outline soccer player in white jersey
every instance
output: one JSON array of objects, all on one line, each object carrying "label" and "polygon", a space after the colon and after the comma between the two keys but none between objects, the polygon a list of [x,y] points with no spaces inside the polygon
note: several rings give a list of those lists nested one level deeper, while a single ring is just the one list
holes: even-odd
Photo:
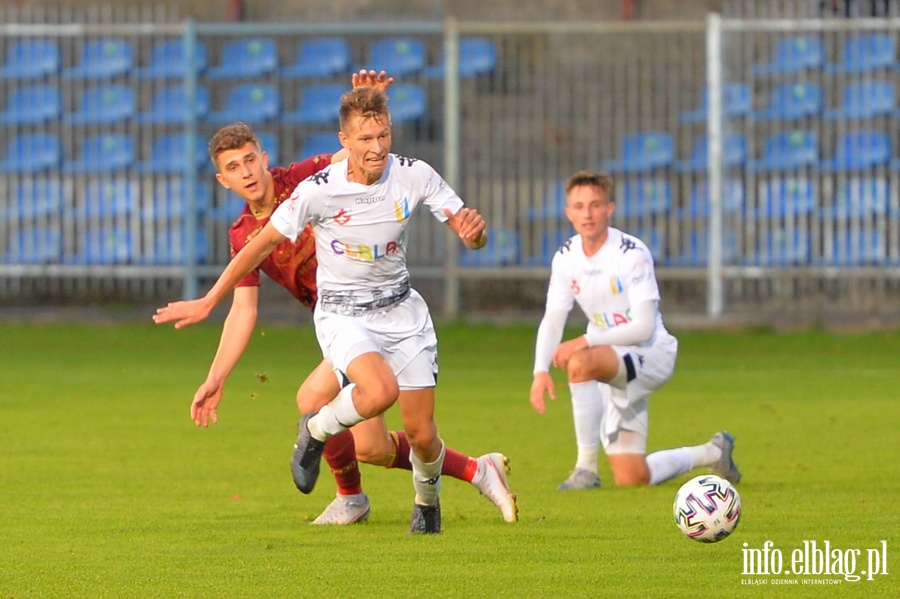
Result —
[{"label": "soccer player in white jersey", "polygon": [[374,88],[360,87],[347,92],[341,99],[339,139],[350,155],[301,182],[290,197],[276,209],[267,225],[234,258],[208,293],[198,300],[172,303],[156,312],[155,322],[174,322],[177,329],[200,321],[250,271],[286,239],[295,239],[309,222],[314,228],[318,260],[317,281],[319,300],[313,318],[322,353],[344,387],[334,400],[302,418],[291,468],[299,490],[309,492],[315,486],[325,439],[369,418],[379,416],[397,401],[411,450],[415,501],[410,527],[410,533],[439,534],[441,526],[439,495],[444,446],[434,420],[437,339],[426,302],[410,285],[406,261],[407,228],[415,208],[424,203],[436,219],[446,223],[469,249],[482,249],[487,242],[486,225],[478,211],[468,207],[431,166],[421,161],[391,154],[391,126],[386,94]]},{"label": "soccer player in white jersey", "polygon": [[[562,490],[599,488],[598,454],[602,443],[617,485],[658,484],[698,467],[709,467],[732,482],[739,482],[741,474],[732,459],[733,437],[726,431],[717,432],[709,442],[697,446],[663,450],[646,456],[649,395],[668,381],[673,372],[677,353],[677,340],[666,330],[659,309],[660,296],[651,253],[642,241],[608,224],[615,210],[612,178],[603,172],[579,171],[570,177],[565,186],[567,201],[565,213],[577,234],[562,245],[553,258],[545,312],[537,333],[530,403],[540,414],[545,412],[545,394],[555,400],[556,394],[549,370],[551,365],[566,370],[571,396],[578,454],[574,470],[558,488]],[[586,334],[561,342],[566,320],[576,302],[589,321]]]}]

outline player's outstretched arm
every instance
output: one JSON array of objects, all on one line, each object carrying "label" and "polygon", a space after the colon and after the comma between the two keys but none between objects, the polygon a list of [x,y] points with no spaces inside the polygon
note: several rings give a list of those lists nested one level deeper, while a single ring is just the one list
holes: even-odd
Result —
[{"label": "player's outstretched arm", "polygon": [[487,243],[488,238],[486,230],[486,224],[483,218],[476,209],[463,207],[455,214],[448,209],[444,208],[444,213],[447,217],[447,225],[456,233],[467,248],[477,250],[483,248]]},{"label": "player's outstretched arm", "polygon": [[196,300],[173,302],[162,308],[158,308],[152,320],[157,324],[173,322],[176,329],[178,329],[198,323],[208,317],[212,310],[235,285],[263,261],[285,238],[270,222],[235,256],[220,276],[216,283],[205,296]]}]

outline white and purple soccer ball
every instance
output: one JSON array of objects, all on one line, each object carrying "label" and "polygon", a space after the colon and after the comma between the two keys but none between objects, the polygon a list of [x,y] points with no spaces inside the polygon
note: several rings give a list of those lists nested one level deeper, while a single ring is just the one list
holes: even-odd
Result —
[{"label": "white and purple soccer ball", "polygon": [[742,510],[741,499],[735,487],[728,481],[718,476],[709,474],[695,477],[684,484],[677,493],[673,505],[674,519],[677,526],[688,537],[701,542],[711,543],[720,541],[729,536],[736,528],[740,520]]}]

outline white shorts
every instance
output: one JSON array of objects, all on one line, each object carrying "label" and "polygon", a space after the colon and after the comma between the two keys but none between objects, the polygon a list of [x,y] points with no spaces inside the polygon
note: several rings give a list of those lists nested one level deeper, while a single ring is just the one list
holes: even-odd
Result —
[{"label": "white shorts", "polygon": [[645,454],[649,427],[649,395],[668,381],[673,373],[679,344],[674,336],[666,334],[659,336],[652,346],[612,346],[618,355],[620,364],[617,376],[607,384],[600,384],[604,402],[604,414],[601,435],[601,440],[607,454],[624,453],[634,453]]},{"label": "white shorts", "polygon": [[349,364],[360,355],[370,352],[379,352],[385,357],[397,379],[401,390],[435,387],[437,375],[437,339],[426,301],[412,289],[408,298],[386,310],[368,312],[358,316],[339,314],[320,309],[315,311],[314,320],[317,338],[324,358],[331,363],[340,381],[345,381]]}]

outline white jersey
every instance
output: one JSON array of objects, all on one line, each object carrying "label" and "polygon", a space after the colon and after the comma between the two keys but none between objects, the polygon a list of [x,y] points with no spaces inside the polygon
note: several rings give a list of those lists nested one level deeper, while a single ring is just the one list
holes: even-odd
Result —
[{"label": "white jersey", "polygon": [[[565,318],[576,302],[588,320],[587,331],[604,331],[631,321],[631,307],[645,301],[659,302],[660,296],[651,253],[642,241],[615,228],[609,227],[606,241],[597,253],[589,257],[584,254],[581,237],[576,235],[566,241],[553,257],[546,307],[545,319],[555,320],[548,328],[562,334]],[[536,347],[535,371],[548,370],[552,356],[560,338],[539,340],[545,347]],[[657,312],[653,336],[641,346],[651,346],[662,336],[668,336],[661,315]]]},{"label": "white jersey", "polygon": [[273,214],[270,221],[277,230],[287,238],[296,239],[307,223],[313,223],[318,261],[317,282],[320,294],[337,293],[364,301],[369,298],[390,294],[391,290],[408,284],[408,272],[406,264],[407,229],[412,215],[420,203],[425,203],[438,221],[446,222],[445,207],[455,214],[464,204],[456,193],[430,165],[423,161],[390,154],[387,168],[378,182],[368,185],[347,181],[347,160],[340,161],[313,175],[298,185],[289,199],[281,204]]}]

